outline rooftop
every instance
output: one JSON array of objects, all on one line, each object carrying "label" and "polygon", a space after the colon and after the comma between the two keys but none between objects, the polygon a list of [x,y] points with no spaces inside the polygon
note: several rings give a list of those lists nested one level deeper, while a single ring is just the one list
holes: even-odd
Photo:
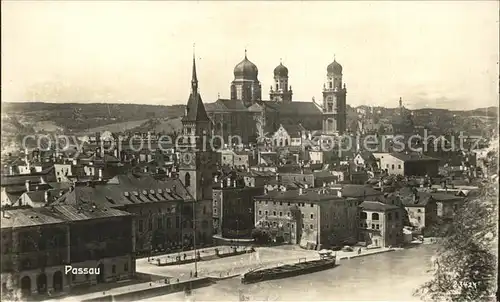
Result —
[{"label": "rooftop", "polygon": [[360,207],[364,210],[372,211],[383,212],[391,210],[395,210],[399,209],[399,207],[394,205],[388,204],[383,203],[378,201],[365,201],[360,204]]}]

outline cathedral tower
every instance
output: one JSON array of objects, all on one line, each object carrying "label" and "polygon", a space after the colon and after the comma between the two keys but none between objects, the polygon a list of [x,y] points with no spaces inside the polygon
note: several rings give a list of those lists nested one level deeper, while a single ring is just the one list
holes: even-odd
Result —
[{"label": "cathedral tower", "polygon": [[323,89],[323,132],[327,134],[343,134],[346,130],[346,88],[342,81],[343,69],[341,65],[334,59],[334,62],[327,66],[327,79]]},{"label": "cathedral tower", "polygon": [[280,60],[280,64],[274,70],[274,79],[275,83],[273,88],[271,85],[270,94],[270,100],[272,101],[283,102],[287,103],[292,101],[292,95],[293,93],[291,88],[288,84],[288,69],[283,65]]},{"label": "cathedral tower", "polygon": [[248,60],[247,56],[247,52],[245,49],[245,55],[244,59],[240,63],[235,66],[234,71],[234,79],[231,85],[231,100],[239,100],[243,101],[244,105],[248,107],[252,105],[256,101],[261,99],[261,85],[258,79],[258,69],[255,64]]},{"label": "cathedral tower", "polygon": [[193,64],[191,86],[191,92],[188,101],[184,117],[182,119],[183,135],[179,143],[179,178],[195,201],[212,200],[212,175],[214,159],[210,144],[211,122],[205,110],[205,108],[198,90],[198,81],[196,71],[195,59],[193,56]]}]

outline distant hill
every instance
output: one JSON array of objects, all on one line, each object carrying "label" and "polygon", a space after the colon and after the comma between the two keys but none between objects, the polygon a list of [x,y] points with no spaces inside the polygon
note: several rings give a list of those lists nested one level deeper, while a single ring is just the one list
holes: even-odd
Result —
[{"label": "distant hill", "polygon": [[[181,126],[180,117],[184,114],[185,106],[181,105],[164,106],[160,105],[126,104],[115,104],[93,103],[89,104],[73,103],[45,103],[41,102],[27,103],[16,103],[2,102],[2,147],[10,145],[14,142],[19,143],[23,135],[37,133],[78,133],[101,132],[107,130],[113,132],[138,131],[154,131],[160,133],[167,133],[180,130]],[[440,132],[459,131],[489,133],[497,128],[498,112],[498,107],[491,107],[465,111],[427,108],[412,110],[414,123],[418,125],[426,126]],[[358,115],[357,109],[362,109],[367,113],[365,118],[382,119],[392,121],[399,113],[399,108],[370,107],[364,106],[355,107],[347,106],[347,119],[348,127],[356,126]]]}]

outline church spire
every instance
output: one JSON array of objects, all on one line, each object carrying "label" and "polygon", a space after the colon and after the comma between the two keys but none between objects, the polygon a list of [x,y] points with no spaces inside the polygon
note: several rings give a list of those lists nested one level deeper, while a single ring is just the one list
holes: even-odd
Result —
[{"label": "church spire", "polygon": [[192,77],[191,86],[193,93],[196,93],[198,89],[198,82],[196,70],[195,55],[195,48],[194,50],[195,45],[193,43],[193,58],[192,73]]}]

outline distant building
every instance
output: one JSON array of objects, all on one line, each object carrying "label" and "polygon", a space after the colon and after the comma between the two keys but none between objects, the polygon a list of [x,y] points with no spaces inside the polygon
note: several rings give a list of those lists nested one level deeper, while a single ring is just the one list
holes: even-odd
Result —
[{"label": "distant building", "polygon": [[439,160],[428,156],[417,153],[402,153],[395,152],[391,153],[380,154],[380,168],[388,174],[392,175],[413,176],[428,176],[432,177],[438,175],[438,170]]},{"label": "distant building", "polygon": [[437,222],[437,205],[431,194],[426,192],[420,192],[414,191],[412,194],[408,194],[407,198],[402,198],[403,205],[408,214],[409,222],[411,226],[421,231]]},{"label": "distant building", "polygon": [[360,210],[359,229],[360,227],[359,241],[365,242],[367,246],[380,247],[396,246],[404,242],[403,233],[403,214],[400,207],[393,205],[383,203],[379,201],[364,201],[360,206]]},{"label": "distant building", "polygon": [[302,248],[315,249],[325,246],[339,245],[356,242],[358,227],[357,219],[358,209],[358,200],[351,198],[343,197],[342,193],[325,188],[318,189],[303,189],[287,191],[272,191],[267,195],[255,197],[255,215],[256,227],[267,230],[275,240],[295,244],[299,244]]},{"label": "distant building", "polygon": [[213,234],[226,238],[251,238],[251,233],[255,223],[254,218],[254,197],[264,194],[264,187],[243,187],[237,184],[235,180],[227,179],[216,182],[213,191],[213,225],[214,229]]}]

